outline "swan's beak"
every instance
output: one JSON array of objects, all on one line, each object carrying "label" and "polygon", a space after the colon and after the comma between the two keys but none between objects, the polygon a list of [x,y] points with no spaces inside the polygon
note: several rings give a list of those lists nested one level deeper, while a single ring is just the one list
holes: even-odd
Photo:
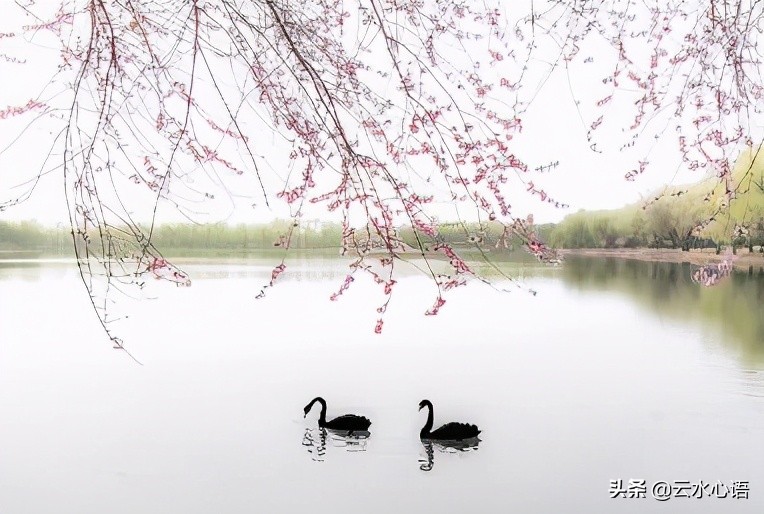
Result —
[{"label": "swan's beak", "polygon": [[420,403],[419,406],[419,410],[422,410],[425,406],[425,404],[424,403]]}]

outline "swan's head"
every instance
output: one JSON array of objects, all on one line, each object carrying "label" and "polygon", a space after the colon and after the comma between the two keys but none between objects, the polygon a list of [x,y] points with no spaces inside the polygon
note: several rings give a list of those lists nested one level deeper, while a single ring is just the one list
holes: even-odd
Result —
[{"label": "swan's head", "polygon": [[419,404],[419,410],[420,410],[428,406],[431,407],[432,407],[432,403],[428,400],[424,399]]},{"label": "swan's head", "polygon": [[320,402],[325,409],[325,401],[320,397],[315,397],[309,404],[304,407],[304,417],[306,417],[308,412],[310,411],[315,402]]}]

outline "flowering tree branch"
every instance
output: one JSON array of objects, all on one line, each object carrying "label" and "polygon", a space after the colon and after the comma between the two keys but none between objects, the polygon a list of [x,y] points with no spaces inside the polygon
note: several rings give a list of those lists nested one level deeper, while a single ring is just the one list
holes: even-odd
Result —
[{"label": "flowering tree branch", "polygon": [[[352,285],[358,272],[367,273],[384,291],[375,330],[379,332],[395,286],[395,263],[406,253],[420,256],[437,292],[428,314],[437,314],[445,303],[446,292],[477,276],[460,254],[447,244],[427,245],[438,237],[437,205],[448,203],[480,224],[499,223],[545,263],[558,258],[536,235],[531,221],[513,215],[511,200],[522,193],[562,209],[567,205],[538,186],[535,176],[550,171],[557,163],[528,166],[515,142],[535,91],[528,76],[540,44],[554,46],[549,71],[590,62],[583,49],[594,39],[611,45],[615,66],[601,80],[601,95],[586,106],[589,148],[599,152],[600,136],[613,130],[612,107],[624,99],[634,114],[622,131],[621,149],[646,144],[643,154],[624,176],[632,181],[649,168],[649,145],[666,133],[674,134],[687,167],[708,170],[729,182],[730,164],[743,145],[752,145],[763,104],[759,41],[762,30],[762,1],[729,2],[534,1],[530,16],[512,21],[499,2],[360,0],[310,0],[299,4],[284,0],[61,0],[55,13],[46,12],[46,5],[29,0],[18,8],[34,21],[0,39],[31,41],[43,36],[57,41],[59,69],[40,94],[0,109],[0,119],[54,127],[50,157],[63,173],[74,246],[82,278],[101,322],[118,348],[124,347],[112,328],[115,297],[146,286],[146,276],[189,285],[189,276],[166,259],[151,240],[161,206],[169,205],[193,221],[245,199],[256,209],[285,205],[295,222],[277,243],[287,250],[300,218],[316,206],[339,213],[343,221],[343,253],[354,256],[349,274],[331,300],[336,299]],[[29,66],[22,53],[0,50],[3,67]],[[408,248],[397,232],[401,223],[413,227],[417,245]],[[438,275],[429,264],[436,254],[450,263],[451,272]],[[258,297],[287,269],[283,259]],[[5,209],[26,197],[17,194],[1,205]]]}]

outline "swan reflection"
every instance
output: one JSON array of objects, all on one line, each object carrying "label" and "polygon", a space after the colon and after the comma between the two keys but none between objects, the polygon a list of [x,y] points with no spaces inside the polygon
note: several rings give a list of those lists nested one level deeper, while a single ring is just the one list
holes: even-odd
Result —
[{"label": "swan reflection", "polygon": [[470,438],[461,440],[439,440],[421,439],[425,452],[424,456],[420,455],[419,461],[421,471],[431,471],[434,466],[436,448],[440,453],[456,453],[460,452],[477,451],[480,440],[478,436]]},{"label": "swan reflection", "polygon": [[310,455],[312,460],[319,462],[324,462],[328,445],[337,448],[343,448],[348,452],[362,452],[367,450],[368,439],[370,435],[370,431],[356,431],[351,433],[347,431],[340,431],[322,428],[306,428],[302,442],[302,444]]}]

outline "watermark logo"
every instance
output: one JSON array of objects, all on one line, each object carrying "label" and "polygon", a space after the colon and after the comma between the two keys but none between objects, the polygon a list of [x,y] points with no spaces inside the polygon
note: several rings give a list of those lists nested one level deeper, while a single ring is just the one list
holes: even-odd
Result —
[{"label": "watermark logo", "polygon": [[686,498],[749,499],[749,481],[735,481],[723,482],[719,480],[713,482],[682,480],[667,481],[661,480],[649,483],[644,479],[632,479],[625,483],[623,479],[611,479],[609,490],[610,498],[620,498],[643,499],[650,497],[658,501],[665,501],[675,498]]}]

